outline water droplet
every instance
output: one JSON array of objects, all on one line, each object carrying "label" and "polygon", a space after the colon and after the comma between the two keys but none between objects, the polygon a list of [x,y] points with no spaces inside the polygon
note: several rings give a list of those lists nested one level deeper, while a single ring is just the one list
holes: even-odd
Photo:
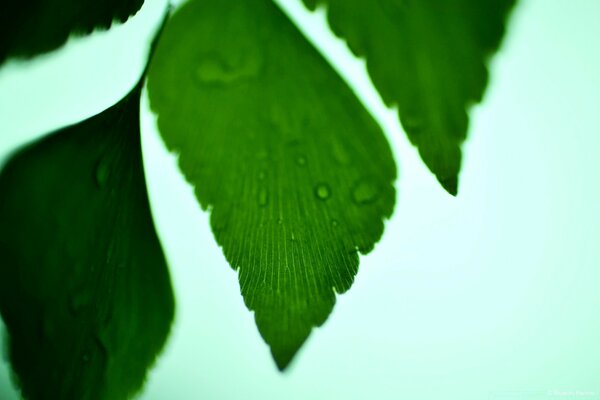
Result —
[{"label": "water droplet", "polygon": [[110,168],[109,163],[104,159],[100,159],[96,165],[94,175],[95,182],[98,188],[101,189],[105,186],[110,176]]},{"label": "water droplet", "polygon": [[294,241],[296,240],[296,238],[294,233],[292,230],[291,235],[291,240]]},{"label": "water droplet", "polygon": [[258,179],[260,180],[264,180],[266,177],[266,171],[262,170],[261,170],[258,175]]},{"label": "water droplet", "polygon": [[298,156],[296,160],[297,165],[301,166],[305,166],[307,162],[306,158],[303,156]]},{"label": "water droplet", "polygon": [[268,193],[266,189],[267,188],[262,188],[259,190],[258,197],[258,202],[259,206],[264,207],[268,204]]},{"label": "water droplet", "polygon": [[329,186],[325,183],[320,183],[315,186],[314,192],[316,197],[321,200],[328,200],[331,195],[331,190]]},{"label": "water droplet", "polygon": [[82,357],[82,361],[85,363],[88,363],[90,361],[90,357],[89,353],[85,352],[87,353],[84,353]]},{"label": "water droplet", "polygon": [[224,55],[213,53],[205,55],[200,62],[195,72],[196,78],[200,84],[207,85],[225,85],[248,79],[258,75],[262,66],[262,62],[258,54],[254,52],[243,52],[230,52]]},{"label": "water droplet", "polygon": [[367,180],[360,180],[354,187],[352,191],[352,197],[355,203],[362,205],[371,203],[376,200],[379,194],[379,190],[377,186],[371,182]]},{"label": "water droplet", "polygon": [[279,218],[277,222],[280,226],[281,225],[283,224],[283,219],[281,218]]},{"label": "water droplet", "polygon": [[332,222],[331,223],[333,227],[337,227],[338,225],[338,221],[334,219],[330,221]]},{"label": "water droplet", "polygon": [[92,301],[93,293],[92,291],[85,288],[81,288],[83,289],[79,290],[69,298],[69,309],[72,315],[76,316],[85,308],[89,306]]}]

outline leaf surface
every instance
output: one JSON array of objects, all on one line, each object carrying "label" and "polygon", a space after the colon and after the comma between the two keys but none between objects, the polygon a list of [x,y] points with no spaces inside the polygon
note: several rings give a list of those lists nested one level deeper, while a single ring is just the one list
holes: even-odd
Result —
[{"label": "leaf surface", "polygon": [[10,360],[24,396],[29,399],[124,399],[137,391],[143,383],[148,368],[165,343],[174,313],[174,303],[167,266],[151,219],[141,159],[139,116],[140,85],[124,99],[100,114],[80,123],[61,130],[19,151],[7,164],[0,175],[0,311],[7,326],[10,342]]},{"label": "leaf surface", "polygon": [[467,110],[473,104],[481,101],[488,79],[486,60],[498,47],[504,32],[506,15],[517,0],[303,0],[307,7],[314,10],[318,4],[326,5],[330,25],[335,34],[346,39],[350,48],[357,56],[365,57],[369,74],[386,104],[397,105],[402,125],[412,143],[418,147],[422,159],[448,192],[455,195],[458,189],[458,178],[461,162],[461,144],[466,137],[468,128]]},{"label": "leaf surface", "polygon": [[279,369],[285,368],[314,326],[322,325],[334,306],[336,295],[350,288],[358,268],[358,251],[369,252],[383,232],[383,219],[391,214],[396,196],[393,186],[396,170],[389,146],[381,130],[341,79],[270,0],[205,0],[187,2],[175,14],[165,30],[150,68],[148,87],[152,109],[157,113],[159,130],[169,150],[178,154],[180,167],[188,181],[195,186],[195,193],[202,207],[211,210],[211,228],[229,263],[238,270],[242,295],[248,308],[254,311],[258,329],[269,346]]},{"label": "leaf surface", "polygon": [[144,0],[104,0],[100,1],[86,0],[3,0],[0,10],[0,64],[9,57],[29,57],[56,49],[65,43],[71,34],[90,34],[95,28],[108,29],[114,21],[124,22],[141,8]]}]

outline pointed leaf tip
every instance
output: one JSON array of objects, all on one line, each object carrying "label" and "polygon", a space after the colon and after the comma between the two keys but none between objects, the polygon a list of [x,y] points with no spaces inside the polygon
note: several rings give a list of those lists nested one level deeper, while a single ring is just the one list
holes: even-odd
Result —
[{"label": "pointed leaf tip", "polygon": [[451,195],[455,197],[457,196],[458,192],[458,179],[455,175],[454,177],[444,178],[439,178],[438,176],[438,181],[447,192]]},{"label": "pointed leaf tip", "polygon": [[280,372],[284,372],[289,366],[294,357],[299,349],[294,350],[296,351],[290,352],[286,352],[278,353],[272,349],[271,353],[277,367]]}]

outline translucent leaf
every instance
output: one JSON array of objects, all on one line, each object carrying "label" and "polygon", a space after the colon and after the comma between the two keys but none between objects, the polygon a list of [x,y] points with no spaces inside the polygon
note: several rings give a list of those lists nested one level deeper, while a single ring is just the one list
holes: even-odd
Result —
[{"label": "translucent leaf", "polygon": [[144,0],[105,0],[101,1],[83,0],[4,0],[0,8],[0,64],[9,57],[29,57],[53,50],[63,45],[71,34],[88,34],[98,28],[109,28],[114,21],[124,22],[141,8]]},{"label": "translucent leaf", "polygon": [[401,122],[410,139],[418,148],[423,160],[448,192],[455,195],[458,189],[458,177],[461,161],[461,144],[466,137],[468,126],[467,110],[474,103],[481,101],[488,79],[486,60],[498,47],[503,35],[506,15],[517,0],[302,0],[312,10],[319,4],[326,5],[331,28],[338,35],[345,38],[354,54],[366,58],[369,74],[387,104],[398,106]]},{"label": "translucent leaf", "polygon": [[147,370],[166,341],[174,311],[174,303],[167,266],[151,220],[141,159],[139,116],[140,84],[136,89],[118,104],[83,122],[61,130],[19,151],[8,163],[0,175],[0,310],[10,337],[10,360],[24,396],[29,399],[124,399],[138,390],[143,383]]},{"label": "translucent leaf", "polygon": [[258,329],[270,347],[279,368],[285,368],[314,326],[322,325],[334,306],[336,295],[350,288],[358,268],[358,251],[369,252],[383,232],[383,219],[392,213],[395,195],[392,183],[397,173],[390,149],[380,129],[340,78],[270,0],[204,0],[187,2],[177,11],[164,31],[150,69],[148,87],[152,108],[158,115],[159,129],[168,148],[179,155],[179,165],[188,181],[195,186],[195,193],[203,208],[211,210],[211,227],[230,264],[238,270],[242,295],[248,308],[254,311]]}]

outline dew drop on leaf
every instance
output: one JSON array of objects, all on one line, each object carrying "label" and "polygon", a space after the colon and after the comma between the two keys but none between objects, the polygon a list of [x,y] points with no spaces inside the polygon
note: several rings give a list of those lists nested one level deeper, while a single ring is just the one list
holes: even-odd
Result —
[{"label": "dew drop on leaf", "polygon": [[303,156],[298,156],[296,160],[297,165],[302,166],[306,165],[307,161],[305,157]]},{"label": "dew drop on leaf", "polygon": [[329,186],[325,183],[321,183],[317,184],[314,191],[317,198],[321,200],[328,200],[331,195],[331,190]]},{"label": "dew drop on leaf", "polygon": [[267,188],[261,188],[258,195],[258,202],[259,206],[264,207],[268,204],[268,193],[266,189]]},{"label": "dew drop on leaf", "polygon": [[95,169],[94,176],[95,182],[99,189],[102,189],[106,184],[109,178],[110,172],[108,160],[102,159],[98,161]]},{"label": "dew drop on leaf", "polygon": [[69,309],[72,315],[76,316],[85,308],[91,303],[92,299],[92,292],[86,289],[82,289],[71,296],[69,300]]},{"label": "dew drop on leaf", "polygon": [[255,76],[259,73],[262,62],[257,56],[249,53],[243,54],[231,54],[226,57],[216,54],[207,54],[202,58],[196,71],[196,77],[199,83],[203,85],[222,85],[231,84],[237,81],[241,81]]},{"label": "dew drop on leaf", "polygon": [[376,200],[379,194],[379,191],[376,185],[366,180],[361,180],[356,184],[352,190],[352,197],[355,203],[362,205],[371,203]]}]

